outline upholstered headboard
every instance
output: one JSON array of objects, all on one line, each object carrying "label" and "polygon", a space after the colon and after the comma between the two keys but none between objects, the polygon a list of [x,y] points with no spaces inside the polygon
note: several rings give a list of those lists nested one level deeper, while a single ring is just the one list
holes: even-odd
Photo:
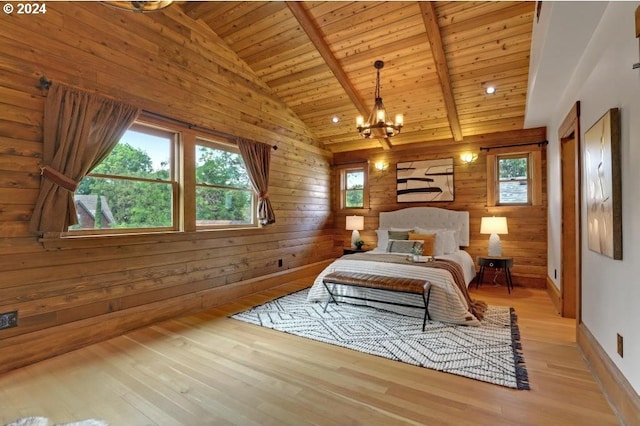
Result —
[{"label": "upholstered headboard", "polygon": [[458,239],[461,246],[469,246],[469,213],[466,211],[455,211],[432,207],[413,207],[389,212],[381,212],[379,216],[379,229],[389,229],[393,227],[403,228],[418,227],[430,229],[437,228],[455,229],[459,230]]}]

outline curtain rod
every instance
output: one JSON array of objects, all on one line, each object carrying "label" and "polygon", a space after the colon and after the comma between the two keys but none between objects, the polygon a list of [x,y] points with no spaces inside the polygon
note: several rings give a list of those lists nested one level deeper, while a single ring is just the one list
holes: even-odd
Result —
[{"label": "curtain rod", "polygon": [[489,151],[492,149],[504,148],[511,147],[515,147],[532,145],[536,145],[539,147],[541,147],[548,144],[548,140],[544,140],[546,141],[534,142],[517,144],[513,144],[501,145],[490,147],[480,147],[481,152],[482,151]]},{"label": "curtain rod", "polygon": [[351,161],[335,163],[331,163],[330,166],[331,167],[342,166],[348,165],[369,163],[369,160],[355,160]]},{"label": "curtain rod", "polygon": [[[198,126],[188,122],[146,110],[142,110],[143,113],[150,116],[175,123],[191,129],[196,130],[216,136],[234,140],[239,137],[228,133],[207,128]],[[37,87],[42,90],[46,90],[50,88],[53,82],[44,76],[40,76]],[[272,145],[273,150],[277,150],[279,146],[275,145]]]},{"label": "curtain rod", "polygon": [[[215,130],[199,126],[185,121],[170,117],[157,113],[146,110],[141,110],[144,114],[158,118],[178,124],[193,130],[197,130],[205,133],[224,138],[232,140],[236,140],[238,137],[225,132]],[[277,150],[279,146],[275,145],[271,145],[273,150]]]}]

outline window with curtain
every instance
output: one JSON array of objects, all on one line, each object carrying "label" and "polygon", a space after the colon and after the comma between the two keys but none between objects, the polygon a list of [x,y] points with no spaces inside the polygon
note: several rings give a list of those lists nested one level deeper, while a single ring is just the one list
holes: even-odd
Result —
[{"label": "window with curtain", "polygon": [[256,217],[255,213],[256,196],[252,189],[245,165],[237,147],[232,145],[198,139],[196,146],[196,227],[231,227],[241,225],[255,224]]},{"label": "window with curtain", "polygon": [[487,206],[491,207],[500,206],[515,206],[538,205],[542,204],[542,148],[533,146],[529,152],[513,152],[506,148],[492,148],[487,155]]},{"label": "window with curtain", "polygon": [[136,123],[126,132],[106,158],[90,173],[81,181],[73,196],[79,223],[69,228],[70,232],[82,233],[93,232],[112,232],[120,230],[144,229],[149,230],[155,229],[170,230],[176,229],[177,222],[175,205],[178,188],[177,171],[174,160],[177,141],[177,132]]},{"label": "window with curtain", "polygon": [[528,154],[516,154],[514,155],[498,155],[496,160],[497,162],[497,204],[501,205],[510,204],[530,204],[530,186],[529,158]]},{"label": "window with curtain", "polygon": [[80,182],[74,194],[78,224],[70,227],[67,235],[90,235],[171,231],[190,231],[211,229],[229,229],[241,227],[257,227],[257,195],[252,186],[242,157],[236,145],[230,141],[213,140],[206,134],[193,129],[187,129],[162,120],[141,118],[127,130],[110,153]]}]

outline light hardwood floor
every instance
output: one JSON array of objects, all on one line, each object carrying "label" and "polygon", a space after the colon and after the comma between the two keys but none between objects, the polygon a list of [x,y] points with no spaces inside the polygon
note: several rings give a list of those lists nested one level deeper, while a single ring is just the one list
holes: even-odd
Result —
[{"label": "light hardwood floor", "polygon": [[492,304],[514,306],[518,315],[525,359],[532,390],[519,391],[359,353],[228,319],[228,315],[306,286],[312,280],[308,277],[207,312],[162,323],[0,376],[0,425],[24,416],[49,416],[51,423],[101,417],[112,425],[347,425],[615,425],[619,424],[585,364],[576,346],[574,321],[557,316],[544,290],[516,288],[509,297],[505,288],[486,285],[471,294]]}]

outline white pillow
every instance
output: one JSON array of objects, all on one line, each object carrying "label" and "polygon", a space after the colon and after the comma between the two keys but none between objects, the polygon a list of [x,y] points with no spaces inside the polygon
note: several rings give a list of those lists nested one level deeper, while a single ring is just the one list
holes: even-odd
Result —
[{"label": "white pillow", "polygon": [[424,231],[428,233],[434,233],[446,231],[451,231],[454,233],[455,245],[455,251],[459,250],[460,245],[460,234],[461,230],[460,227],[456,228],[424,228],[416,227],[415,233],[421,233]]},{"label": "white pillow", "polygon": [[459,248],[456,238],[457,234],[455,230],[441,229],[428,229],[416,227],[416,233],[425,234],[435,234],[436,238],[434,246],[434,255],[439,256],[456,252]]},{"label": "white pillow", "polygon": [[436,234],[436,239],[440,238],[443,240],[443,244],[444,254],[449,254],[454,253],[459,250],[459,246],[456,239],[456,230],[444,230]]},{"label": "white pillow", "polygon": [[425,234],[432,234],[436,233],[440,231],[444,231],[446,229],[442,228],[428,228],[416,227],[415,230],[416,233]]},{"label": "white pillow", "polygon": [[398,232],[409,232],[415,230],[412,228],[404,228],[392,227],[388,230]]},{"label": "white pillow", "polygon": [[389,242],[388,230],[384,229],[380,229],[376,230],[378,242],[377,240],[377,248],[381,250],[386,251],[387,250],[388,240]]}]

